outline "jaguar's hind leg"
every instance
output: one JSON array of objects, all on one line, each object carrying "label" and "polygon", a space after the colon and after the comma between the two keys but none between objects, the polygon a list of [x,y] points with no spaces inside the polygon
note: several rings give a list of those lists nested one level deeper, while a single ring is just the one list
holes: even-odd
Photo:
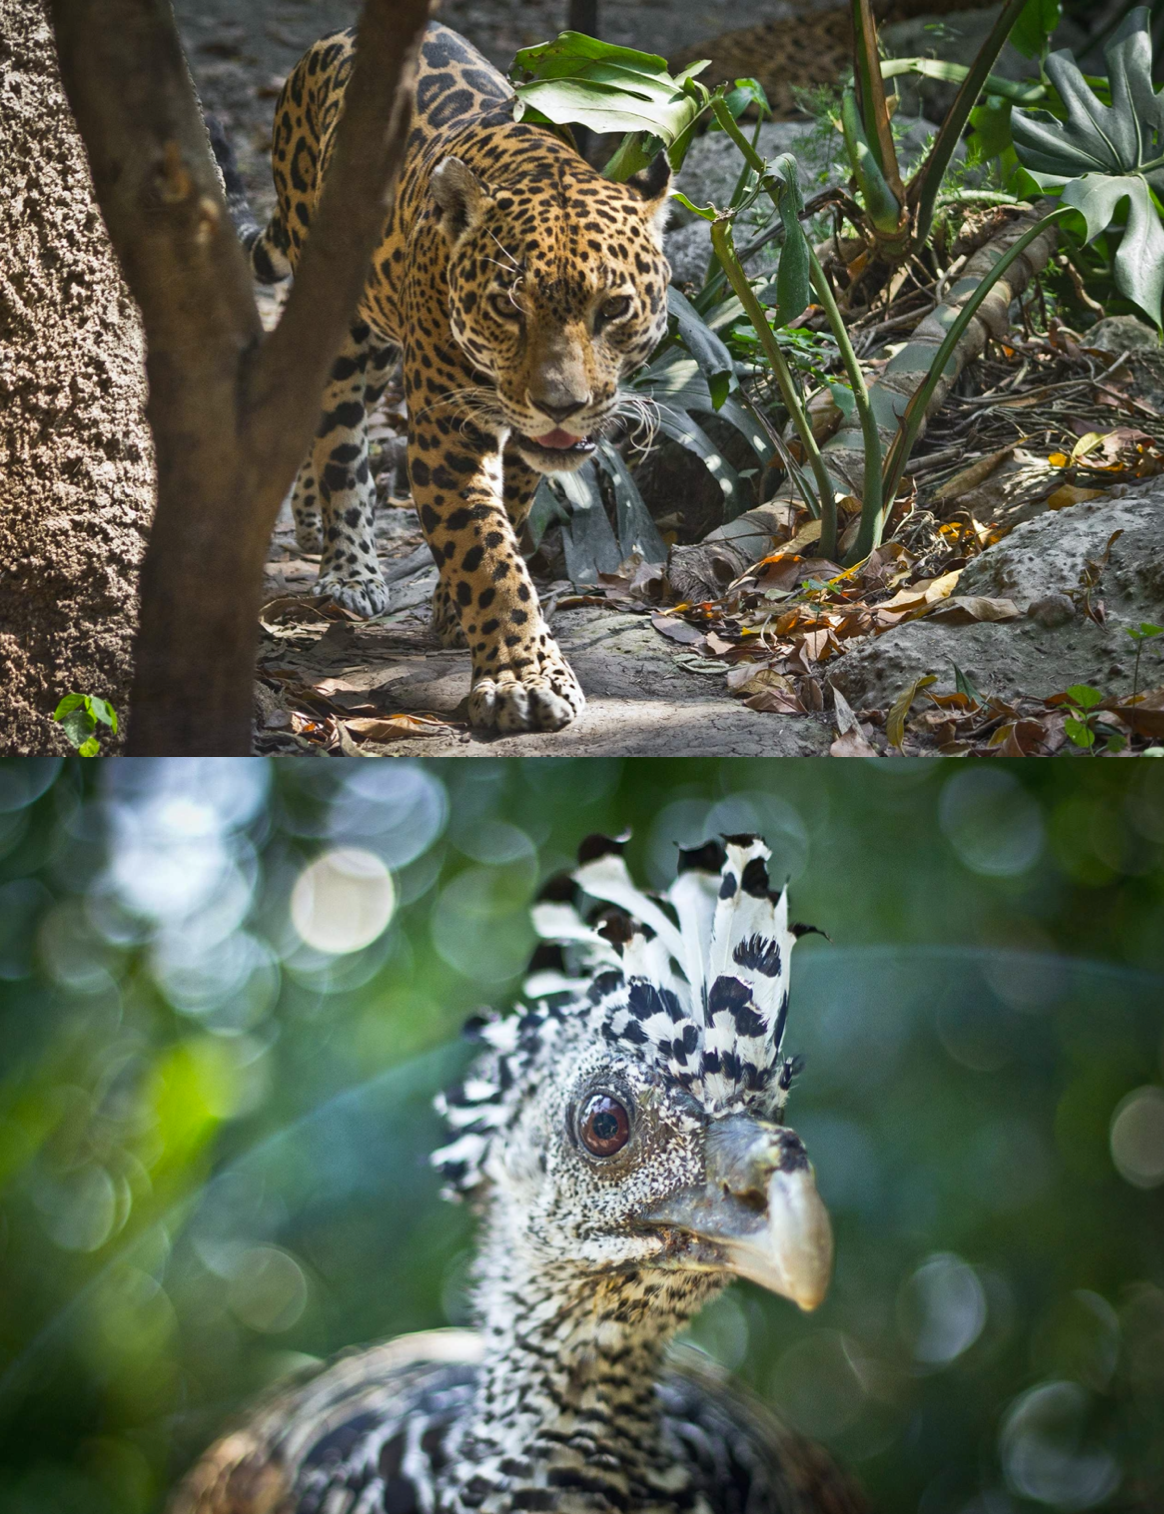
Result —
[{"label": "jaguar's hind leg", "polygon": [[307,555],[321,555],[323,551],[322,518],[319,503],[319,490],[315,475],[314,448],[301,466],[291,493],[291,509],[294,521],[296,542],[300,550]]},{"label": "jaguar's hind leg", "polygon": [[313,592],[363,617],[376,616],[388,607],[388,593],[377,559],[374,530],[375,487],[368,464],[367,411],[369,397],[380,398],[391,351],[375,339],[367,323],[356,323],[334,363],[323,397],[323,412],[309,458],[301,470],[302,491],[296,529],[310,532],[313,504],[308,479],[316,484],[322,527],[322,554],[319,577]]}]

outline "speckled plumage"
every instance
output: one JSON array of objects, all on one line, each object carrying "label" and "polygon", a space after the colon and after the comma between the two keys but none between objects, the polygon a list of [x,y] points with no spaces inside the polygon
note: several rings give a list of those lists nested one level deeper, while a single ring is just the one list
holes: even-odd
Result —
[{"label": "speckled plumage", "polygon": [[[454,1195],[468,1194],[482,1216],[474,1291],[480,1333],[433,1332],[346,1357],[311,1380],[287,1390],[205,1455],[177,1496],[171,1514],[629,1514],[858,1514],[864,1505],[829,1461],[693,1353],[667,1354],[672,1334],[729,1280],[734,1232],[723,1216],[710,1226],[685,1218],[684,1202],[716,1206],[729,1185],[754,1209],[768,1182],[811,1172],[798,1139],[781,1121],[792,1066],[781,1050],[791,947],[800,928],[788,926],[785,894],[768,890],[765,847],[753,837],[736,837],[683,855],[680,877],[664,899],[635,889],[614,843],[592,837],[571,880],[553,882],[534,914],[539,931],[562,949],[535,957],[527,1009],[473,1026],[484,1050],[462,1083],[441,1100],[454,1137],[435,1157]],[[630,1135],[616,1154],[594,1157],[579,1137],[579,1113],[598,1092],[629,1111]],[[765,1144],[760,1184],[733,1174],[755,1160],[753,1148],[732,1157],[723,1186],[712,1147],[742,1129]]]}]

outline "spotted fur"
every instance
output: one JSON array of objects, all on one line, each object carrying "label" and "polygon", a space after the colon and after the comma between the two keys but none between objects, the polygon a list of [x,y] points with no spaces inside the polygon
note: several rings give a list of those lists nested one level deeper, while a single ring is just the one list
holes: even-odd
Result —
[{"label": "spotted fur", "polygon": [[[661,249],[669,180],[664,157],[626,185],[606,181],[552,130],[515,120],[508,82],[459,35],[434,22],[422,46],[414,118],[394,206],[349,338],[333,369],[316,438],[296,482],[292,502],[300,546],[323,554],[316,591],[364,617],[384,611],[389,599],[376,559],[365,418],[383,391],[388,365],[399,348],[409,417],[409,468],[413,498],[441,575],[433,606],[436,628],[447,644],[467,644],[472,653],[471,721],[479,727],[557,729],[572,720],[584,704],[583,693],[546,627],[517,539],[542,474],[579,468],[620,412],[619,381],[643,362],[665,330],[668,268]],[[264,231],[243,231],[258,278],[285,277],[293,271],[315,215],[354,58],[354,35],[341,31],[314,44],[287,80],[276,109],[272,163],[280,208]]]}]

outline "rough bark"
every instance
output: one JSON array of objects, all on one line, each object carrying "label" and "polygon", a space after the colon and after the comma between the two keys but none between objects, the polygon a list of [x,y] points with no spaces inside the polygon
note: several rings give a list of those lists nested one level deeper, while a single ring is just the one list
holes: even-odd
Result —
[{"label": "rough bark", "polygon": [[140,629],[130,710],[129,750],[144,754],[249,752],[254,658],[263,564],[271,528],[316,423],[323,382],[358,302],[374,248],[382,234],[409,125],[416,52],[429,9],[428,0],[367,0],[333,165],[286,310],[276,331],[263,338],[247,266],[232,230],[167,0],[50,0],[64,85],[85,143],[101,211],[145,323],[150,394],[148,412],[158,459],[158,507],[142,573]]},{"label": "rough bark", "polygon": [[[50,715],[64,693],[79,692],[106,698],[124,716],[131,678],[137,577],[154,501],[152,444],[144,413],[146,395],[141,320],[126,288],[94,198],[83,147],[61,86],[53,40],[42,0],[0,0],[0,471],[0,753],[21,754],[71,750]],[[103,730],[103,748],[115,746]]]}]

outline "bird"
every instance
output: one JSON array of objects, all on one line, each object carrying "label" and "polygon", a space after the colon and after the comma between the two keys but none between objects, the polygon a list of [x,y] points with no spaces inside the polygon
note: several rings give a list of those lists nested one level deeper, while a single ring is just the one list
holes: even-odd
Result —
[{"label": "bird", "polygon": [[734,835],[679,851],[677,877],[663,895],[636,886],[623,856],[628,837],[588,836],[571,871],[551,879],[532,909],[538,946],[519,1003],[509,1014],[478,1014],[466,1028],[478,1051],[462,1082],[437,1098],[450,1138],[432,1157],[449,1197],[470,1202],[479,1221],[473,1294],[477,1329],[429,1330],[343,1355],[326,1367],[281,1389],[202,1455],[171,1497],[168,1514],[746,1514],[864,1514],[860,1489],[828,1456],[697,1351],[673,1346],[675,1334],[728,1283],[741,1276],[809,1311],[823,1302],[833,1267],[833,1233],[804,1144],[784,1119],[789,1090],[803,1063],[783,1051],[792,947],[811,927],[789,924],[787,888],[769,887],[769,847],[756,835]]}]

